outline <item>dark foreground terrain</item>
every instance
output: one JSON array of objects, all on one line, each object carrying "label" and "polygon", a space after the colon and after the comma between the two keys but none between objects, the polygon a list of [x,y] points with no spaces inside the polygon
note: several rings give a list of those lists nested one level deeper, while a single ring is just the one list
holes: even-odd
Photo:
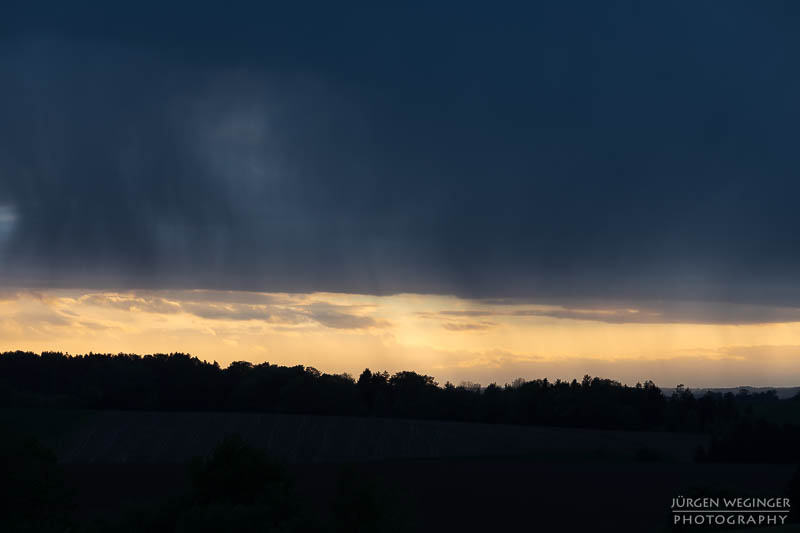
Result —
[{"label": "dark foreground terrain", "polygon": [[[693,453],[707,438],[689,434],[508,426],[464,423],[248,413],[134,412],[31,409],[0,409],[0,423],[33,436],[57,454],[70,502],[70,520],[93,531],[135,531],[146,520],[193,492],[192,457],[208,456],[226,435],[241,435],[241,441],[281,463],[290,482],[294,513],[311,520],[310,530],[354,530],[350,512],[365,531],[496,531],[513,528],[528,531],[670,531],[670,504],[675,496],[720,492],[744,497],[784,495],[796,468],[792,464],[765,465],[694,462]],[[222,526],[213,518],[202,518],[211,529],[237,529],[241,516]],[[198,530],[198,524],[184,519],[180,531]]]},{"label": "dark foreground terrain", "polygon": [[[668,395],[650,381],[631,386],[588,375],[580,381],[517,380],[507,385],[438,384],[433,377],[407,371],[394,373],[363,371],[359,377],[325,374],[313,368],[236,362],[226,368],[183,354],[83,354],[6,352],[0,360],[0,531],[75,532],[191,532],[242,531],[318,532],[483,531],[658,531],[711,530],[708,526],[674,528],[673,499],[700,501],[704,498],[788,498],[800,509],[800,395],[781,397],[774,391],[704,392],[698,395],[680,386]],[[781,512],[788,522],[800,523],[800,512],[771,510],[761,515]]]},{"label": "dark foreground terrain", "polygon": [[[351,464],[332,463],[288,465],[298,494],[308,506],[307,510],[325,523],[332,522],[332,501],[342,476],[349,471],[377,489],[380,505],[387,521],[397,521],[397,529],[388,525],[384,531],[496,531],[513,528],[530,531],[670,531],[670,504],[673,497],[690,493],[692,488],[720,488],[732,493],[769,495],[782,493],[793,472],[792,468],[777,466],[641,462],[605,460],[545,461],[527,457],[487,457],[443,459],[393,460]],[[86,464],[67,464],[65,470],[77,500],[88,503],[79,507],[82,518],[91,519],[113,519],[123,512],[135,512],[138,507],[147,507],[183,493],[189,485],[186,465]]]}]

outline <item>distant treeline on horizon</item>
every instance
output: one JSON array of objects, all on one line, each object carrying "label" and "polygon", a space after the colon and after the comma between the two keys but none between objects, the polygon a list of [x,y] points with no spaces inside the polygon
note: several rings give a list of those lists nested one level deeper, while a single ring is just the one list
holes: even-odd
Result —
[{"label": "distant treeline on horizon", "polygon": [[404,418],[527,425],[542,425],[612,429],[681,431],[711,433],[718,449],[733,438],[741,445],[756,427],[761,441],[773,432],[775,440],[793,441],[782,432],[800,433],[800,394],[788,399],[779,399],[775,392],[705,393],[697,397],[684,387],[667,396],[651,380],[630,387],[613,380],[587,376],[580,381],[516,380],[511,384],[482,387],[474,384],[439,386],[433,377],[407,371],[392,374],[365,369],[357,379],[347,374],[324,374],[312,367],[232,362],[226,369],[183,353],[145,355],[107,354],[70,355],[57,352],[34,353],[20,351],[0,353],[0,407],[11,408],[28,407],[139,410],[223,410],[328,415]]}]

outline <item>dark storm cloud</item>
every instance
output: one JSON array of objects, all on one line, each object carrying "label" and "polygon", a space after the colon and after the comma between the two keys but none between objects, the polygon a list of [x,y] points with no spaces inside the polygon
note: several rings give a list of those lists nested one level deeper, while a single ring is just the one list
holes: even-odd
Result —
[{"label": "dark storm cloud", "polygon": [[0,263],[4,285],[249,289],[266,291],[429,292],[481,297],[504,296],[685,299],[800,304],[800,250],[797,246],[800,152],[795,147],[800,105],[798,6],[790,2],[542,3],[512,9],[465,3],[388,10],[327,5],[273,8],[257,3],[238,3],[224,9],[199,3],[127,3],[9,3],[0,22]]}]

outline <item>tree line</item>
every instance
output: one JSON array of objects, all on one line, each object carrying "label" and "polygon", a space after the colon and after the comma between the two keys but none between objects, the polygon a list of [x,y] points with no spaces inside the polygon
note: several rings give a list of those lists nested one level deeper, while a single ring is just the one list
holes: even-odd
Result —
[{"label": "tree line", "polygon": [[770,413],[800,412],[800,395],[781,401],[773,391],[761,393],[708,393],[698,396],[682,386],[668,396],[650,380],[630,386],[608,379],[586,376],[581,381],[517,380],[508,385],[438,384],[433,377],[409,371],[393,373],[364,370],[358,378],[345,374],[326,374],[311,367],[235,362],[225,368],[182,353],[144,355],[126,354],[101,354],[71,355],[58,352],[33,353],[20,351],[0,353],[0,406],[138,410],[224,410],[306,414],[406,418],[527,425],[543,425],[611,429],[680,431],[712,434],[712,446],[697,453],[702,460],[746,460],[756,454],[766,457],[777,457],[763,449],[767,441],[794,458],[800,448],[800,426],[770,419]]}]

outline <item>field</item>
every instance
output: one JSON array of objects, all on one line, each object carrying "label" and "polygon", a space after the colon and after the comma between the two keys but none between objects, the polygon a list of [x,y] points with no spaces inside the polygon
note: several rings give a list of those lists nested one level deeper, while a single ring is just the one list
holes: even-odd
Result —
[{"label": "field", "polygon": [[644,451],[665,460],[690,461],[698,445],[706,444],[707,438],[698,435],[650,432],[612,431],[369,418],[242,413],[104,411],[0,409],[0,421],[36,435],[66,463],[177,463],[208,454],[223,437],[230,434],[239,434],[250,444],[265,449],[273,456],[292,463],[318,463],[401,459],[522,455],[552,458],[586,458],[598,456],[631,458]]}]

